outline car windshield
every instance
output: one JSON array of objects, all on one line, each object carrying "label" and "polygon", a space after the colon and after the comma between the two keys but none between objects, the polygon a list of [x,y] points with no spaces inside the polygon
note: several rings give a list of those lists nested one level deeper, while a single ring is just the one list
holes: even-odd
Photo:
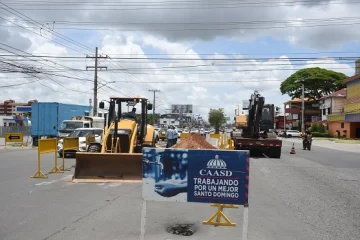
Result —
[{"label": "car windshield", "polygon": [[77,130],[73,131],[73,132],[69,134],[69,137],[85,137],[90,134],[96,134],[96,132],[92,130]]},{"label": "car windshield", "polygon": [[62,123],[60,127],[60,130],[74,130],[74,129],[83,127],[83,123],[81,122],[65,121],[63,122]]}]

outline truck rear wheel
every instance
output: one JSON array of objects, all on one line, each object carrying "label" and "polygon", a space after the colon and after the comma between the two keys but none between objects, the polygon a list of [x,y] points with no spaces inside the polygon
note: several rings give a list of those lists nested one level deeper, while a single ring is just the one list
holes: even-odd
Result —
[{"label": "truck rear wheel", "polygon": [[281,147],[274,147],[276,148],[271,148],[269,152],[270,158],[281,158]]},{"label": "truck rear wheel", "polygon": [[88,152],[101,152],[101,146],[96,144],[92,144],[94,145],[90,145],[88,148]]}]

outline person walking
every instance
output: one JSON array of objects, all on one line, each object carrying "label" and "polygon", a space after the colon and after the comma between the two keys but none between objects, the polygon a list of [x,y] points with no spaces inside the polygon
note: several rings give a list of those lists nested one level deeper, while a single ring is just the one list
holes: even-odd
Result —
[{"label": "person walking", "polygon": [[169,126],[166,133],[167,143],[166,148],[168,148],[172,146],[173,144],[174,135],[174,131],[172,127],[173,126]]},{"label": "person walking", "polygon": [[173,126],[173,132],[174,136],[173,140],[173,144],[174,146],[177,142],[179,135],[179,134],[175,126]]}]

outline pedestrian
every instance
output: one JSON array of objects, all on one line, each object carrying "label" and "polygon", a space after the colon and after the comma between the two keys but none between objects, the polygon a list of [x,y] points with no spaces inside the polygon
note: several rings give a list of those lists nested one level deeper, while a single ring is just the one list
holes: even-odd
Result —
[{"label": "pedestrian", "polygon": [[169,126],[166,133],[167,143],[166,148],[168,148],[172,146],[173,145],[174,131],[172,128],[172,126]]},{"label": "pedestrian", "polygon": [[174,136],[173,140],[173,144],[174,146],[177,142],[179,135],[179,134],[176,128],[174,127],[176,126],[172,126]]}]

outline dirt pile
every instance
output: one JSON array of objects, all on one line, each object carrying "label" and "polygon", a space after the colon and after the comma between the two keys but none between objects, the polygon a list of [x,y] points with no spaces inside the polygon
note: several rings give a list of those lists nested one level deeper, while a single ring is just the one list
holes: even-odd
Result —
[{"label": "dirt pile", "polygon": [[181,138],[180,143],[178,143],[172,146],[171,148],[175,148],[194,149],[218,149],[209,143],[199,134],[194,134],[192,135],[187,137]]}]

